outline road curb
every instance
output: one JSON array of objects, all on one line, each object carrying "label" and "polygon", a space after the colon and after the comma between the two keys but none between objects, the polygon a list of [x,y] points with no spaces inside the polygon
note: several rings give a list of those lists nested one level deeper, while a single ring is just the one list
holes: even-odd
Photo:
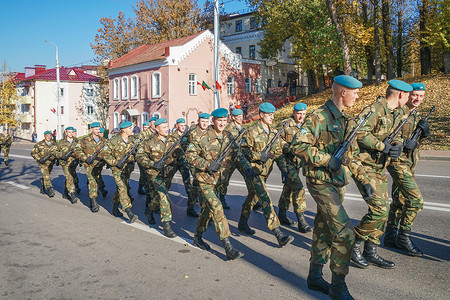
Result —
[{"label": "road curb", "polygon": [[446,161],[450,161],[450,157],[434,156],[422,156],[421,155],[420,160],[429,160]]}]

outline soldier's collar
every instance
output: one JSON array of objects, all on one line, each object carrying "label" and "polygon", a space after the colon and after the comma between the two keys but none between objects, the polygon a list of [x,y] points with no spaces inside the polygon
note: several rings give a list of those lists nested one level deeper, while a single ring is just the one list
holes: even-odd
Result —
[{"label": "soldier's collar", "polygon": [[345,115],[339,111],[339,110],[331,99],[329,99],[325,104],[328,108],[332,114],[333,116],[336,120]]}]

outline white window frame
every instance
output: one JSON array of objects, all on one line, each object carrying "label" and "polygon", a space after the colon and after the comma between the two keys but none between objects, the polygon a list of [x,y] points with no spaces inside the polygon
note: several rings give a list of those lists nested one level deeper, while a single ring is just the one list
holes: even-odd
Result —
[{"label": "white window frame", "polygon": [[139,79],[137,75],[133,75],[131,78],[130,88],[131,98],[132,99],[138,99],[139,81]]},{"label": "white window frame", "polygon": [[113,81],[113,99],[115,100],[119,100],[119,87],[120,83],[119,82],[119,78],[115,78]]},{"label": "white window frame", "polygon": [[161,113],[157,112],[154,112],[152,115],[152,117],[157,117],[158,119],[161,118]]},{"label": "white window frame", "polygon": [[230,76],[227,79],[227,94],[230,95],[234,95],[235,91],[235,81],[234,77]]},{"label": "white window frame", "polygon": [[[161,73],[159,72],[154,72],[152,75],[152,98],[160,98],[161,96]],[[159,82],[158,83],[157,78],[159,78]]]},{"label": "white window frame", "polygon": [[120,121],[119,123],[120,118],[120,114],[118,112],[114,112],[113,122],[113,126],[115,130],[120,128],[119,127]]},{"label": "white window frame", "polygon": [[[189,76],[189,95],[197,95],[197,75],[194,73],[190,73]],[[191,75],[194,78],[192,79],[191,80]]]},{"label": "white window frame", "polygon": [[149,113],[145,112],[141,113],[141,129],[143,128],[143,124],[144,122],[148,122],[149,120]]},{"label": "white window frame", "polygon": [[261,80],[260,78],[256,78],[254,82],[254,86],[255,94],[261,94]]},{"label": "white window frame", "polygon": [[128,99],[128,77],[122,77],[121,80],[121,99]]},{"label": "white window frame", "polygon": [[85,89],[86,95],[87,97],[91,97],[94,96],[94,91],[93,87],[86,87]]},{"label": "white window frame", "polygon": [[252,90],[252,78],[245,78],[245,92],[249,94],[251,94]]},{"label": "white window frame", "polygon": [[87,105],[86,107],[86,111],[87,115],[91,116],[94,115],[94,106],[92,105]]}]

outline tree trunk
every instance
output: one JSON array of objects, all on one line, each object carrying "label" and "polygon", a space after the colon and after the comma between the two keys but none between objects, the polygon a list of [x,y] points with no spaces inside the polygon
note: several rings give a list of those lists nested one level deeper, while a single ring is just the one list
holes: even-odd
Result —
[{"label": "tree trunk", "polygon": [[344,70],[346,75],[351,75],[352,77],[353,71],[352,69],[350,53],[346,37],[344,30],[339,18],[336,6],[334,2],[334,0],[326,0],[327,6],[330,13],[330,16],[333,23],[336,27],[339,36],[340,44],[344,60],[345,66]]},{"label": "tree trunk", "polygon": [[450,51],[444,51],[444,70],[445,74],[449,74],[450,72]]},{"label": "tree trunk", "polygon": [[431,49],[425,39],[428,35],[425,31],[426,29],[426,25],[428,17],[428,7],[429,5],[428,0],[422,0],[422,6],[420,9],[420,19],[419,23],[420,35],[420,55],[421,71],[421,75],[426,75],[431,73]]},{"label": "tree trunk", "polygon": [[[374,67],[373,65],[374,61],[373,52],[373,48],[371,45],[367,45],[363,47],[365,52],[366,57],[367,71],[367,81],[368,85],[373,83],[373,79]],[[368,14],[368,9],[367,0],[363,0],[362,3],[362,11],[364,26],[367,28],[372,27],[369,25]]]},{"label": "tree trunk", "polygon": [[378,87],[381,83],[381,74],[380,53],[380,46],[379,31],[378,20],[379,0],[375,0],[373,1],[374,9],[374,38],[375,58],[374,56],[375,64],[375,78],[376,84]]},{"label": "tree trunk", "polygon": [[318,92],[317,85],[317,81],[315,71],[311,69],[309,69],[307,70],[308,86],[308,95],[317,93]]},{"label": "tree trunk", "polygon": [[402,57],[402,49],[403,39],[402,40],[403,29],[402,21],[403,13],[401,7],[398,12],[398,31],[397,60],[397,77],[402,77],[403,62]]},{"label": "tree trunk", "polygon": [[394,62],[393,47],[392,42],[392,38],[390,22],[390,13],[389,0],[382,0],[382,18],[383,36],[385,47],[385,51],[387,71],[387,79],[391,79],[395,77],[394,68],[395,70]]}]

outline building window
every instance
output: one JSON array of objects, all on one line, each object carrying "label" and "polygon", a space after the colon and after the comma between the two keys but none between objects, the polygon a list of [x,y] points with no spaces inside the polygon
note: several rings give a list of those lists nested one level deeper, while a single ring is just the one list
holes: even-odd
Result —
[{"label": "building window", "polygon": [[127,77],[123,77],[122,80],[122,84],[121,88],[122,92],[121,98],[124,99],[128,99],[128,79]]},{"label": "building window", "polygon": [[93,106],[89,105],[87,107],[87,114],[89,115],[93,115],[94,113],[94,111]]},{"label": "building window", "polygon": [[113,82],[113,98],[114,100],[118,100],[119,98],[119,79],[117,78],[115,78]]},{"label": "building window", "polygon": [[237,22],[236,20],[236,32],[241,32],[242,30],[242,20],[238,20]]},{"label": "building window", "polygon": [[137,99],[138,97],[138,77],[135,75],[131,77],[131,99]]},{"label": "building window", "polygon": [[256,94],[260,94],[261,92],[261,80],[262,79],[258,78],[256,80],[255,78],[254,86],[255,92]]},{"label": "building window", "polygon": [[118,112],[114,112],[113,120],[113,124],[114,130],[118,130],[119,126],[119,124],[120,116]]},{"label": "building window", "polygon": [[63,115],[64,113],[64,106],[60,106],[60,114]]},{"label": "building window", "polygon": [[21,104],[21,112],[24,113],[29,113],[30,111],[30,105],[28,104]]},{"label": "building window", "polygon": [[146,122],[148,122],[149,118],[149,114],[147,112],[143,112],[142,114],[141,112],[141,128],[143,127],[143,123]]},{"label": "building window", "polygon": [[234,95],[235,91],[234,77],[228,77],[227,82],[227,94],[230,95]]},{"label": "building window", "polygon": [[152,96],[153,98],[157,98],[161,97],[161,74],[158,72],[156,72],[152,74]]},{"label": "building window", "polygon": [[156,112],[152,114],[152,117],[156,117],[158,120],[161,116],[162,115],[158,112]]},{"label": "building window", "polygon": [[189,75],[189,95],[196,95],[197,93],[197,79],[196,74],[192,73],[190,74]]},{"label": "building window", "polygon": [[60,88],[60,97],[63,97],[64,95],[64,88]]},{"label": "building window", "polygon": [[250,20],[250,29],[256,29],[257,27],[257,23],[255,18],[253,17],[251,17]]},{"label": "building window", "polygon": [[245,92],[247,93],[251,93],[252,83],[252,79],[250,78],[246,78],[245,81]]},{"label": "building window", "polygon": [[253,59],[254,61],[255,57],[255,45],[250,45],[249,48],[249,59]]},{"label": "building window", "polygon": [[90,97],[93,96],[93,88],[86,88],[85,92],[86,90],[86,96]]},{"label": "building window", "polygon": [[240,47],[236,47],[236,53],[238,54],[242,54],[242,48]]}]

